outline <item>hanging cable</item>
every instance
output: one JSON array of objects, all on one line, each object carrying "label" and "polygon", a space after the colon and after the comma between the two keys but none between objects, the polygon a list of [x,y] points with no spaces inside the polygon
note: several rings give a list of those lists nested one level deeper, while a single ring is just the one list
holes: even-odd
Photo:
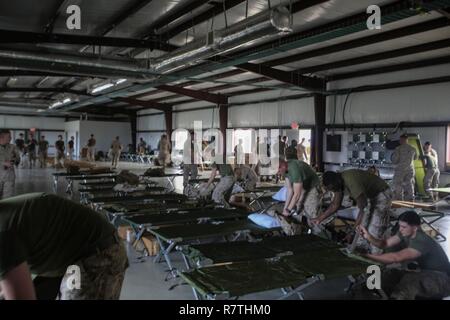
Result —
[{"label": "hanging cable", "polygon": [[268,0],[268,8],[270,11],[271,7],[271,0]]},{"label": "hanging cable", "polygon": [[352,92],[352,90],[349,90],[346,97],[343,107],[342,117],[343,119],[344,129],[345,131],[346,124],[345,117],[345,113],[348,99]]},{"label": "hanging cable", "polygon": [[225,27],[228,28],[227,16],[226,11],[225,1],[223,1],[223,7],[225,22]]},{"label": "hanging cable", "polygon": [[246,0],[246,10],[245,17],[247,20],[248,16],[248,0]]}]

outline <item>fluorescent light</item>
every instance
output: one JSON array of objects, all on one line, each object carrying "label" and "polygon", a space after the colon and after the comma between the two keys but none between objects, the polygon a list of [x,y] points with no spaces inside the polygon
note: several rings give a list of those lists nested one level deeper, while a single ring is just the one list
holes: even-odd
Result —
[{"label": "fluorescent light", "polygon": [[66,98],[62,101],[57,101],[51,105],[50,104],[49,109],[53,109],[59,106],[60,106],[70,103],[72,101],[71,98]]},{"label": "fluorescent light", "polygon": [[92,89],[91,93],[97,93],[107,89],[114,86],[114,84],[112,83],[108,83],[104,84],[93,89]]},{"label": "fluorescent light", "polygon": [[115,84],[118,85],[127,81],[127,79],[120,79],[116,80]]}]

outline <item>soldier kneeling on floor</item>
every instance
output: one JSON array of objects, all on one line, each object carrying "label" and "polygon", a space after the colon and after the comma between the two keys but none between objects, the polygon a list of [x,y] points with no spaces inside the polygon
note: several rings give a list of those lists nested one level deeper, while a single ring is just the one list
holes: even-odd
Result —
[{"label": "soldier kneeling on floor", "polygon": [[402,300],[411,300],[419,298],[428,299],[441,299],[450,295],[450,264],[445,252],[440,245],[423,231],[420,226],[421,222],[420,216],[414,211],[406,211],[399,218],[399,232],[393,236],[386,239],[378,239],[372,236],[364,227],[360,226],[359,231],[364,238],[374,245],[382,249],[399,250],[379,255],[373,254],[365,255],[370,259],[387,265],[397,263],[409,265],[413,262],[418,267],[413,270],[391,268],[384,271],[381,275],[381,286],[383,290],[391,299]]}]

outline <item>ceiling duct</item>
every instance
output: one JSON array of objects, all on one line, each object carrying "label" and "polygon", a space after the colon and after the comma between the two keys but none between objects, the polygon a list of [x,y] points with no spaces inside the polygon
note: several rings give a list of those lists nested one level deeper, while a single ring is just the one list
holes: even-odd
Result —
[{"label": "ceiling duct", "polygon": [[94,76],[119,79],[126,77],[130,79],[142,80],[155,79],[154,75],[147,69],[143,68],[139,61],[131,60],[120,60],[100,58],[84,57],[77,55],[71,55],[63,53],[46,53],[0,48],[0,65],[16,68],[47,72],[45,71],[60,72],[60,74]]},{"label": "ceiling duct", "polygon": [[192,42],[184,47],[155,59],[151,63],[151,68],[156,73],[167,73],[185,67],[197,64],[203,60],[218,54],[222,54],[237,48],[250,45],[257,41],[278,35],[292,32],[292,15],[286,7],[277,7],[272,9],[250,17],[225,29],[209,32],[204,38]]}]

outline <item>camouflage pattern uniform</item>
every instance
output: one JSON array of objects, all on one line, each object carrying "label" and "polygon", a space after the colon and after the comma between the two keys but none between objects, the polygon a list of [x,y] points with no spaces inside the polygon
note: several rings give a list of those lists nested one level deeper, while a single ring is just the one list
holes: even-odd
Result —
[{"label": "camouflage pattern uniform", "polygon": [[427,160],[426,167],[426,173],[424,179],[424,188],[428,195],[433,199],[438,199],[438,194],[430,191],[430,189],[439,187],[439,183],[440,173],[438,166],[438,160],[436,151],[432,149],[429,153],[425,155]]},{"label": "camouflage pattern uniform", "polygon": [[415,174],[414,163],[413,161],[417,159],[417,154],[415,148],[408,144],[402,144],[395,149],[392,159],[392,163],[396,165],[394,173],[393,181],[394,189],[394,198],[398,200],[413,200],[414,192],[414,180]]},{"label": "camouflage pattern uniform", "polygon": [[312,190],[307,191],[305,190],[306,193],[304,199],[303,203],[303,207],[300,213],[301,215],[305,216],[309,219],[312,219],[317,218],[320,208],[321,204],[322,192],[320,186],[316,186],[311,189]]},{"label": "camouflage pattern uniform", "polygon": [[79,261],[74,264],[80,267],[81,275],[81,289],[69,288],[67,284],[71,279],[71,274],[66,274],[61,283],[59,300],[118,300],[120,296],[122,285],[127,267],[129,266],[127,255],[122,243],[118,243],[113,245],[106,249]]},{"label": "camouflage pattern uniform", "polygon": [[391,299],[402,300],[413,300],[419,297],[433,299],[441,299],[450,295],[450,277],[446,274],[442,272],[430,270],[415,271],[411,271],[395,269],[387,269],[382,273],[381,278],[382,289]]},{"label": "camouflage pattern uniform", "polygon": [[[386,231],[389,226],[390,218],[390,211],[392,200],[392,192],[390,188],[384,191],[379,193],[376,198],[370,199],[370,207],[369,212],[365,213],[364,219],[360,224],[365,227],[371,235],[378,239],[383,239]],[[369,249],[372,254],[378,254],[382,253],[382,250],[368,243],[368,241],[361,237],[358,237],[356,244],[357,247],[361,247],[367,249]]]},{"label": "camouflage pattern uniform", "polygon": [[235,180],[233,176],[226,176],[221,178],[218,184],[216,185],[212,194],[212,198],[215,203],[223,205],[226,207],[230,207],[229,206],[228,202],[231,196],[231,194],[232,188],[235,182]]},{"label": "camouflage pattern uniform", "polygon": [[20,160],[20,155],[15,145],[10,144],[6,144],[4,145],[0,145],[0,199],[7,198],[13,196],[14,191],[15,179],[15,175],[14,166],[8,167],[10,168],[5,168],[3,164],[6,162],[18,164]]}]

